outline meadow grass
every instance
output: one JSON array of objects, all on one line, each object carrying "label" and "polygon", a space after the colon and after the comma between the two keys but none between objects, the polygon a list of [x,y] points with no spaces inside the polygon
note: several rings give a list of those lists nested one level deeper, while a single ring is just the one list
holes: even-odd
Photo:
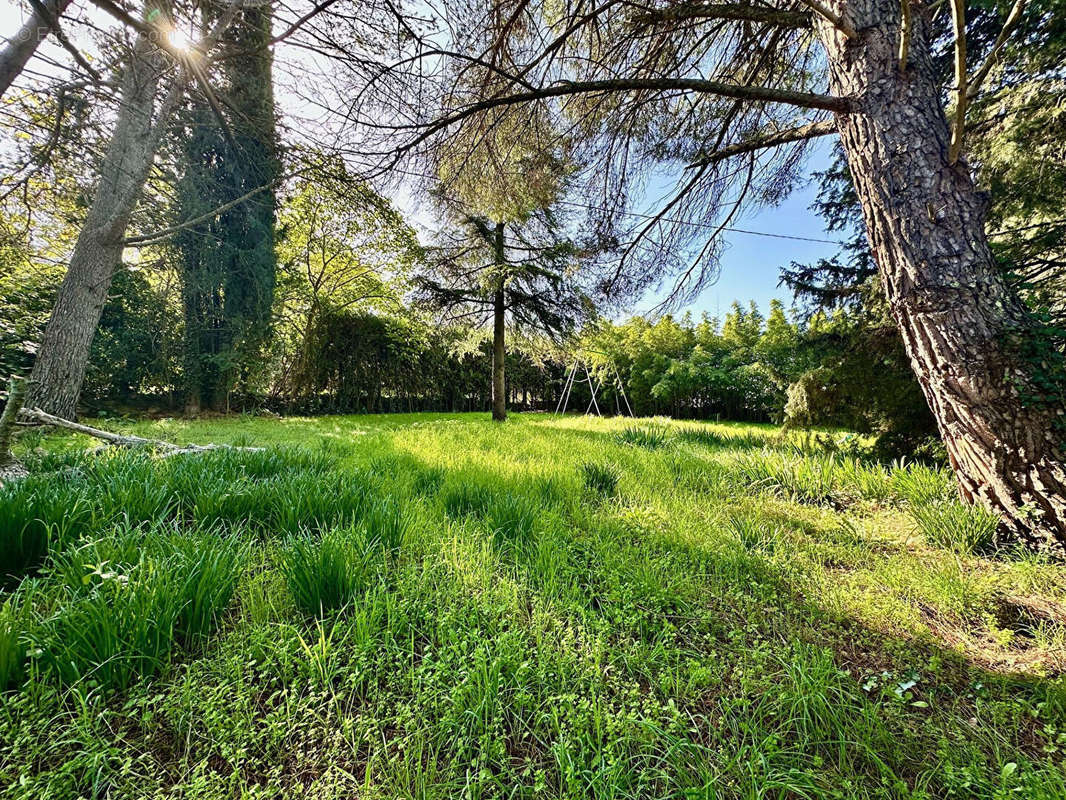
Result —
[{"label": "meadow grass", "polygon": [[396,416],[101,423],[177,442],[255,443],[270,449],[158,459],[137,452],[86,456],[81,436],[36,437],[31,478],[0,491],[0,564],[5,578],[0,615],[0,795],[20,798],[126,797],[609,798],[1066,798],[1066,567],[988,542],[975,512],[957,503],[948,473],[933,466],[869,463],[764,426],[517,414],[499,426],[483,415]]}]

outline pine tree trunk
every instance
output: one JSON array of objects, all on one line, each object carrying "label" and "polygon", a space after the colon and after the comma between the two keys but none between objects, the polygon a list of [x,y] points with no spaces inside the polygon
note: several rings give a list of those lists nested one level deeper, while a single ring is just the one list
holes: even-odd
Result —
[{"label": "pine tree trunk", "polygon": [[492,417],[494,421],[504,421],[506,417],[505,366],[505,313],[504,292],[502,288],[494,293],[493,312],[493,348],[492,371]]},{"label": "pine tree trunk", "polygon": [[826,23],[818,25],[830,66],[830,91],[855,98],[855,109],[837,119],[843,146],[863,212],[870,244],[890,306],[911,362],[942,435],[964,499],[982,503],[1002,517],[1003,532],[1037,546],[1060,550],[1066,547],[1066,478],[1056,409],[1038,408],[1021,399],[1031,377],[1009,342],[1032,335],[1033,326],[1024,304],[1007,286],[993,260],[984,231],[986,198],[976,190],[965,162],[948,163],[950,133],[930,57],[930,25],[916,6],[908,69],[898,70],[900,7],[899,0],[857,0],[846,5],[846,13],[859,34],[852,42]]},{"label": "pine tree trunk", "polygon": [[[125,232],[152,163],[161,131],[152,124],[154,102],[164,63],[162,55],[143,35],[135,44],[132,57],[124,72],[119,110],[113,135],[103,162],[94,198],[76,243],[69,267],[60,287],[36,357],[26,405],[66,419],[74,419],[91,346],[114,275],[121,262]],[[180,93],[174,86],[161,105],[160,115],[168,113]]]},{"label": "pine tree trunk", "polygon": [[[505,360],[505,293],[502,274],[498,278],[499,283],[493,297],[493,348],[492,371],[492,420],[501,422],[506,419]],[[505,262],[504,239],[504,223],[498,223],[495,232],[495,262],[500,269]]]}]

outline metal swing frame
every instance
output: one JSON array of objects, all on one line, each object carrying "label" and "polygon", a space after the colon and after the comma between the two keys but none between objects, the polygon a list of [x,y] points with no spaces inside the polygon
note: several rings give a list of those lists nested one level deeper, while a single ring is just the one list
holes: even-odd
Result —
[{"label": "metal swing frame", "polygon": [[[578,382],[589,384],[591,399],[589,404],[584,415],[589,415],[594,408],[597,416],[603,416],[598,403],[596,394],[598,390],[603,388],[603,380],[594,381],[588,366],[587,356],[583,353],[576,356],[569,371],[555,411],[556,414],[565,413],[567,408],[574,384]],[[634,415],[617,368],[611,359],[610,364],[610,374],[613,378],[613,385],[619,391],[615,398],[618,415],[622,415],[621,401],[624,401],[629,417]],[[579,367],[583,369],[585,377],[578,379],[578,373]],[[596,351],[584,351],[593,352],[599,355],[607,355]]]}]

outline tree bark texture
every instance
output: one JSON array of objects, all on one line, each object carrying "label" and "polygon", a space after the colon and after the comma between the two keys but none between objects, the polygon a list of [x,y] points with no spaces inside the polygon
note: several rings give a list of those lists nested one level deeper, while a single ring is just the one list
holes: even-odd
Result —
[{"label": "tree bark texture", "polygon": [[158,87],[166,63],[164,55],[143,35],[137,39],[123,75],[119,110],[112,137],[102,165],[95,195],[75,245],[67,272],[61,285],[35,361],[27,404],[64,418],[74,419],[88,361],[89,351],[115,273],[121,263],[124,233],[140,196],[157,148],[163,117],[169,113],[181,92],[176,83],[159,107],[160,122],[153,128],[153,110]]},{"label": "tree bark texture", "polygon": [[1010,290],[994,262],[985,235],[986,198],[976,189],[964,158],[952,165],[949,159],[950,132],[931,61],[929,11],[915,4],[907,68],[899,70],[900,3],[896,0],[852,0],[843,12],[858,32],[852,40],[822,20],[817,31],[827,53],[832,93],[853,98],[853,111],[836,115],[842,143],[861,205],[871,247],[890,306],[914,370],[939,427],[964,499],[983,504],[1001,517],[1003,532],[1039,547],[1062,551],[1066,545],[1066,470],[1063,463],[1061,409],[1042,407],[1024,399],[1031,396],[1032,377],[1011,342],[1033,336],[1033,322],[1022,301]]}]

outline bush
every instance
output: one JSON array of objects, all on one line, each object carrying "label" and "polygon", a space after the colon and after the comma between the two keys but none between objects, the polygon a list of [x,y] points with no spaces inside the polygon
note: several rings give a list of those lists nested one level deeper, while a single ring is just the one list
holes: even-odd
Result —
[{"label": "bush", "polygon": [[967,553],[987,551],[994,546],[999,522],[998,517],[980,506],[971,506],[955,501],[942,501],[913,507],[910,512],[928,543]]},{"label": "bush", "polygon": [[281,569],[297,608],[308,616],[320,617],[343,608],[353,600],[358,592],[366,586],[370,577],[369,560],[369,549],[360,531],[353,528],[341,528],[328,531],[316,538],[306,533],[295,535],[283,550],[281,558]]},{"label": "bush", "polygon": [[615,495],[620,477],[618,471],[609,464],[600,464],[588,462],[582,464],[581,471],[585,488],[604,497],[611,497]]}]

